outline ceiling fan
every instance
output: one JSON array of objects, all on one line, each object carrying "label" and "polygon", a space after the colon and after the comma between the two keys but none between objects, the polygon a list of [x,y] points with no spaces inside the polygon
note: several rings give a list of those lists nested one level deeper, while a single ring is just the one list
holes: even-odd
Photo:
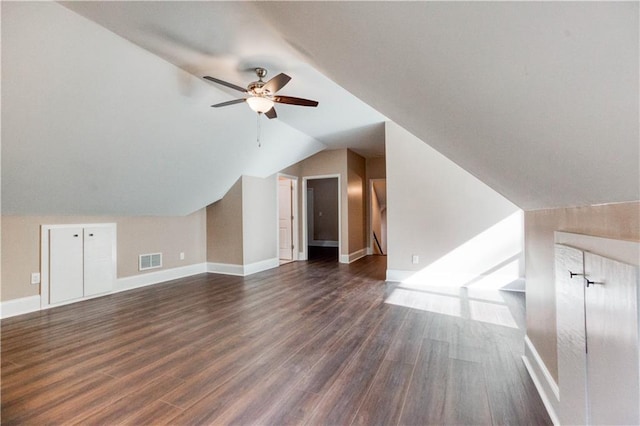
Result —
[{"label": "ceiling fan", "polygon": [[288,83],[292,78],[282,72],[265,83],[263,79],[267,74],[267,70],[259,67],[254,69],[259,80],[249,84],[246,89],[234,84],[209,76],[204,76],[203,78],[249,95],[249,98],[243,98],[216,104],[211,106],[217,108],[246,102],[250,108],[259,114],[263,113],[270,119],[276,118],[277,116],[274,106],[275,103],[314,107],[318,105],[317,101],[288,96],[276,95],[277,92]]}]

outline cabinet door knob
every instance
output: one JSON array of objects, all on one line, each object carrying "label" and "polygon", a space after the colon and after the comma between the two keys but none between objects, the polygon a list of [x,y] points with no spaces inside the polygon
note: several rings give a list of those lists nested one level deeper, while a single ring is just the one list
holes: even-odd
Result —
[{"label": "cabinet door knob", "polygon": [[90,238],[91,237],[95,235],[92,233],[89,234]]},{"label": "cabinet door knob", "polygon": [[74,234],[73,237],[78,237],[79,235],[78,234]]}]

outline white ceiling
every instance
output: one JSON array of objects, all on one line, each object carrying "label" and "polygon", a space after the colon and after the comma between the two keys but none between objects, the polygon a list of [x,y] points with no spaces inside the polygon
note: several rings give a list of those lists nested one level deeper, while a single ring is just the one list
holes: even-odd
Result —
[{"label": "white ceiling", "polygon": [[[308,108],[277,104],[278,119],[327,145],[329,149],[349,148],[367,157],[384,155],[384,130],[381,124],[386,118],[310,66],[299,53],[282,38],[252,2],[145,2],[66,1],[63,5],[198,77],[209,75],[245,87],[248,83],[257,79],[253,69],[257,67],[267,68],[269,72],[267,79],[283,72],[293,78],[279,94],[319,100],[318,108]],[[242,97],[242,93],[223,87],[229,100]],[[242,109],[248,106],[240,104],[227,108]]]},{"label": "white ceiling", "polygon": [[[2,4],[2,138],[2,206],[4,214],[66,213],[185,214],[220,198],[240,174],[266,175],[324,148],[350,147],[368,157],[383,152],[385,116],[396,122],[525,209],[640,200],[638,3],[573,2],[106,2],[64,2],[64,6],[94,21],[98,26],[53,3]],[[208,74],[243,86],[254,79],[249,67],[266,66],[272,76],[284,71],[293,78],[281,94],[319,100],[318,109],[278,105],[278,119],[264,123],[265,148],[254,150],[255,119],[244,104],[213,110],[208,105],[237,97],[237,93],[200,79]],[[109,34],[105,28],[129,40],[152,54]],[[99,162],[86,158],[94,153]]]}]

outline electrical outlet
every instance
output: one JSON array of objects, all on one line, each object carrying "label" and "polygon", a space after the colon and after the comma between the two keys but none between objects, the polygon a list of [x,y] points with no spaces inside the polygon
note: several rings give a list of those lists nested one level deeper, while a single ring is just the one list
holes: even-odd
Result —
[{"label": "electrical outlet", "polygon": [[185,254],[186,253],[182,252],[180,254],[180,260],[184,260],[185,258]]},{"label": "electrical outlet", "polygon": [[419,256],[417,255],[412,255],[412,264],[419,264]]},{"label": "electrical outlet", "polygon": [[41,276],[39,272],[36,272],[31,274],[31,284],[34,285],[40,284],[41,280]]}]

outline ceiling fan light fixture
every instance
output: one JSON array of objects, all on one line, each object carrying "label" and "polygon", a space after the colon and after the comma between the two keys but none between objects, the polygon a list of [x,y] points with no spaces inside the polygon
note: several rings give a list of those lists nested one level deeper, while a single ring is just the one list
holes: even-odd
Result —
[{"label": "ceiling fan light fixture", "polygon": [[258,113],[265,113],[270,110],[274,106],[274,102],[268,98],[257,96],[253,96],[246,99],[247,104],[249,105],[251,109]]}]

